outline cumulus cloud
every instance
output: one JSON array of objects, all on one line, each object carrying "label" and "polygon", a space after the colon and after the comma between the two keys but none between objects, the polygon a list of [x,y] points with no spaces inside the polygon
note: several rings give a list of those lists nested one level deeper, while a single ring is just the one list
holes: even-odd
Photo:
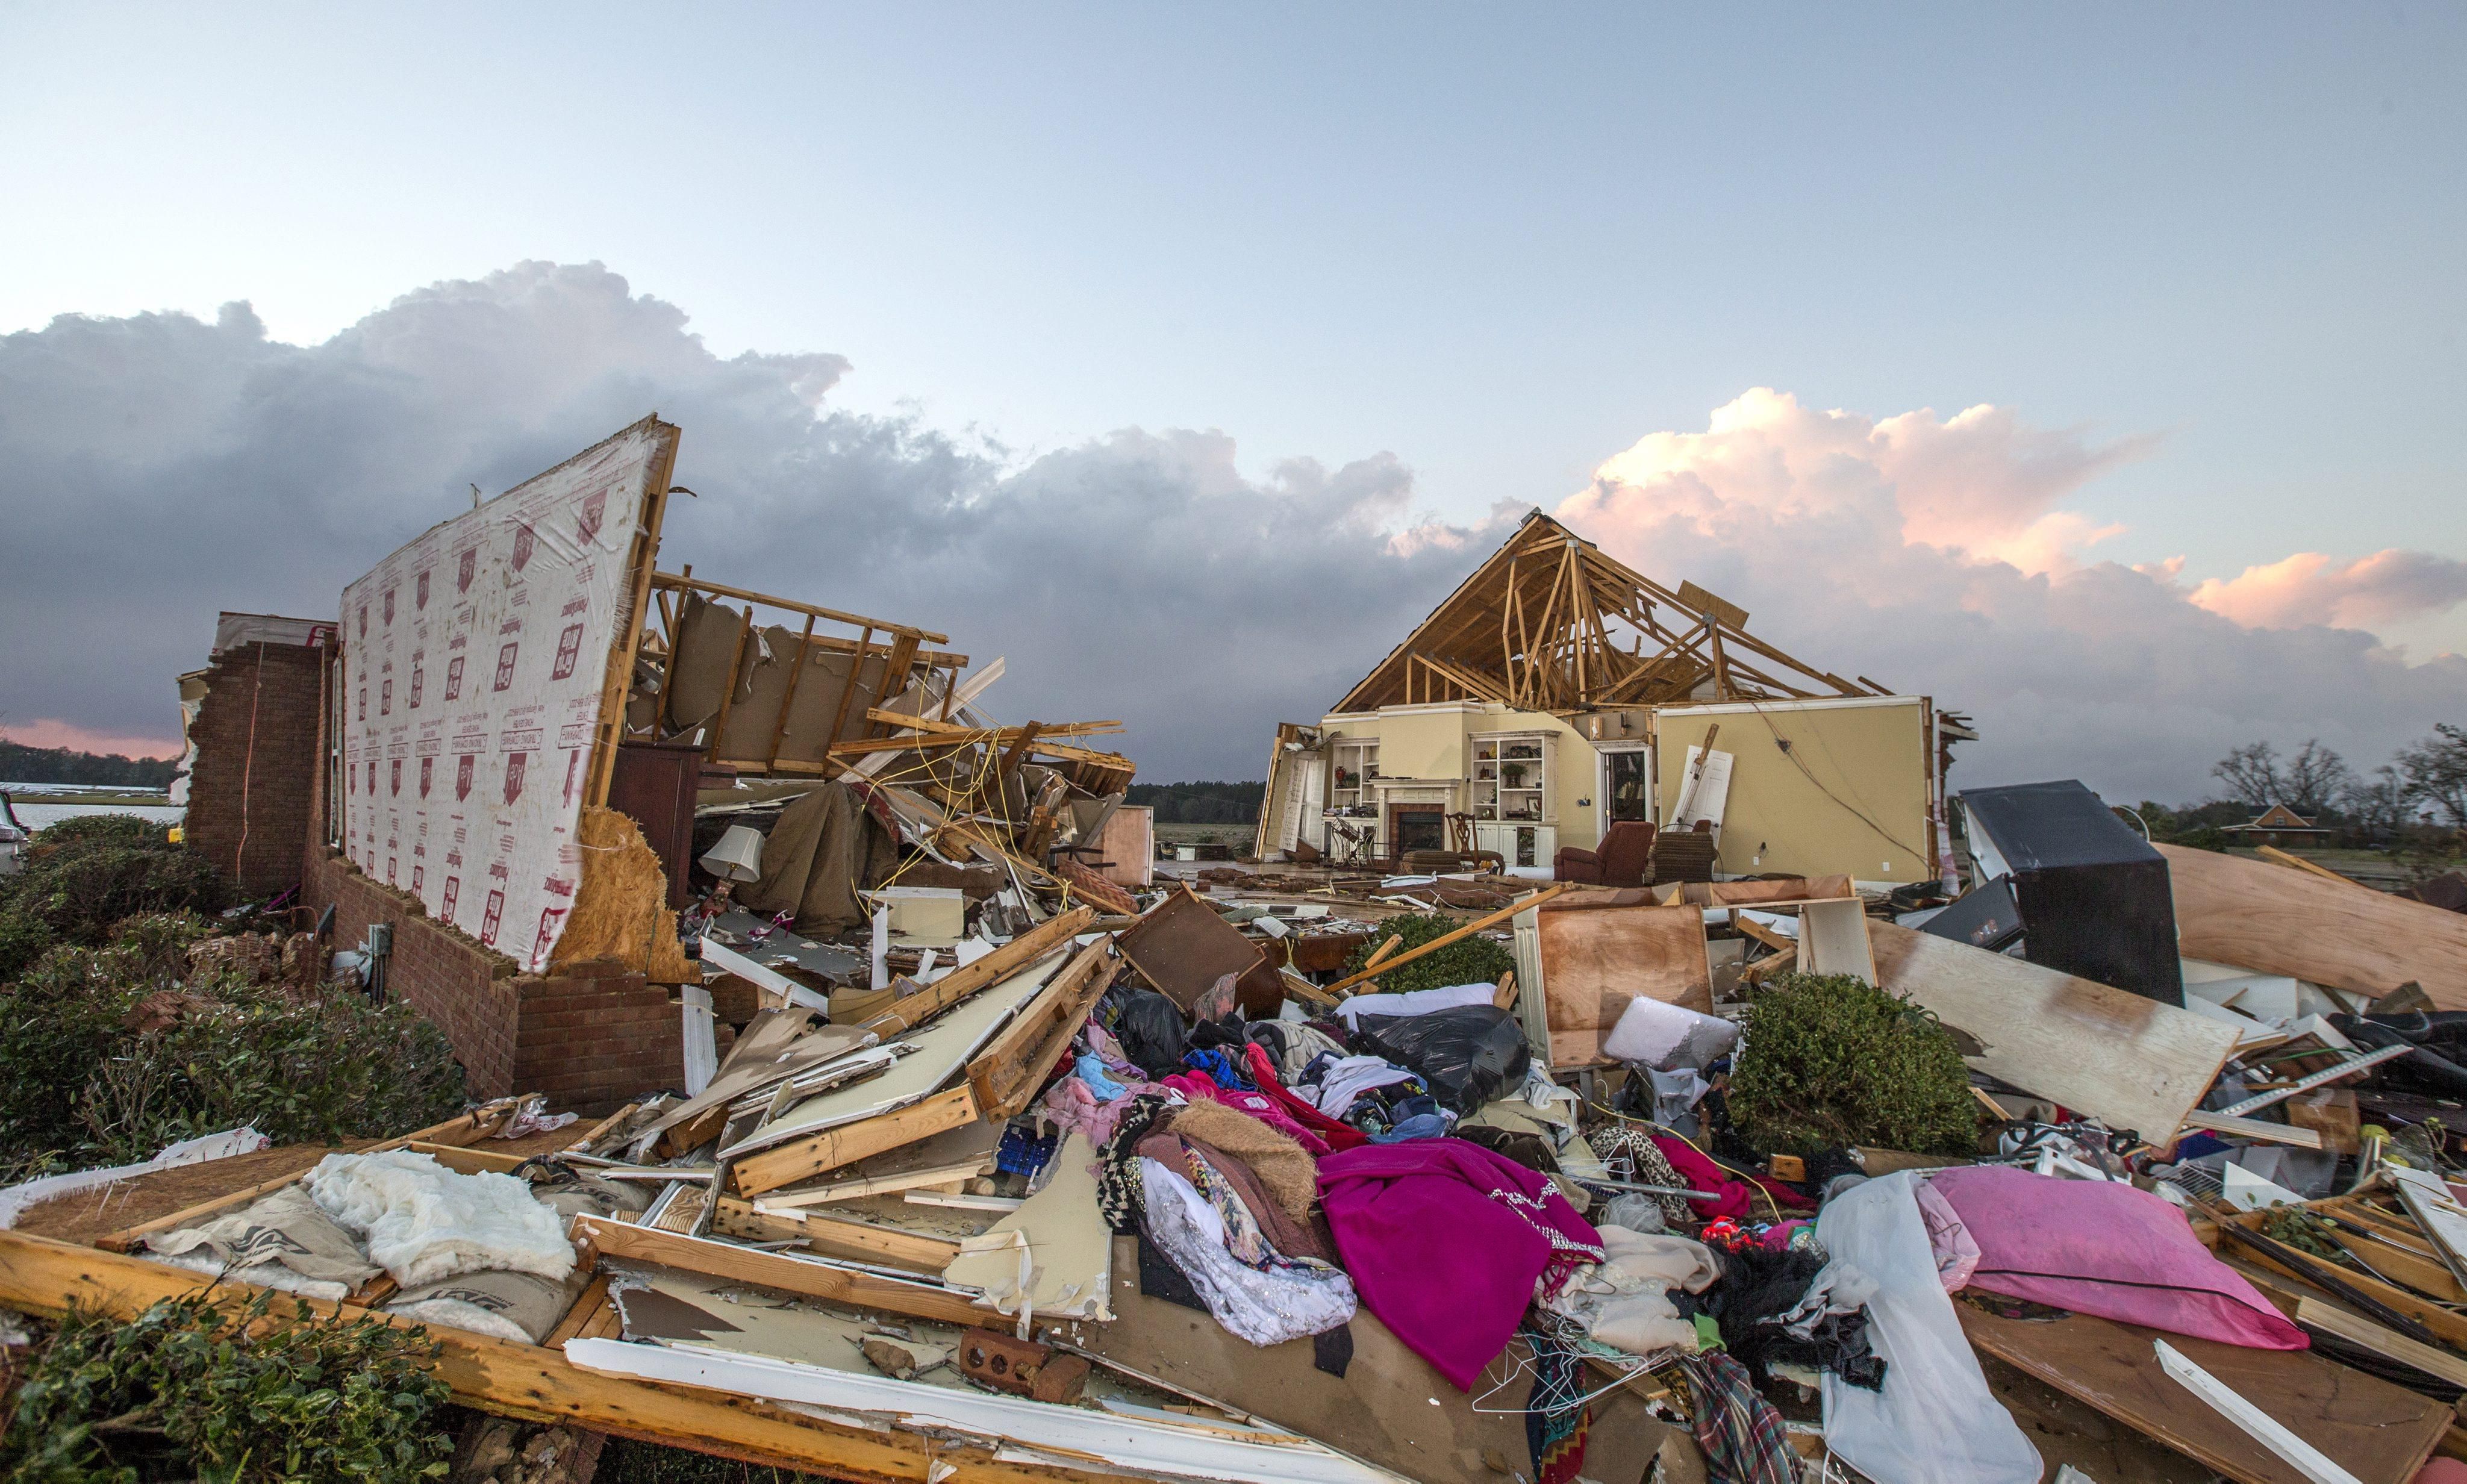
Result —
[{"label": "cumulus cloud", "polygon": [[2390,549],[2344,563],[2319,552],[2298,552],[2272,564],[2251,566],[2232,579],[2205,579],[2190,594],[2193,603],[2252,627],[2287,628],[2322,623],[2370,628],[2443,612],[2467,599],[2467,563],[2420,551]]},{"label": "cumulus cloud", "polygon": [[[421,288],[315,347],[275,343],[244,304],[207,323],[181,314],[72,319],[0,339],[0,444],[11,568],[0,590],[0,703],[12,736],[98,739],[122,752],[177,736],[172,676],[201,663],[217,609],[330,615],[344,585],[423,528],[654,410],[685,428],[677,479],[700,496],[671,503],[663,565],[950,633],[954,648],[1009,663],[990,708],[1009,720],[1121,717],[1146,777],[1257,776],[1272,722],[1313,719],[1420,619],[1513,525],[1518,502],[1464,526],[1420,518],[1411,470],[1392,454],[1247,464],[1221,431],[1130,429],[1029,460],[917,421],[838,411],[829,394],[852,368],[831,353],[713,356],[676,306],[639,294],[600,265],[523,264],[487,278]],[[1805,409],[1784,393],[1757,390],[1716,411],[1703,431],[1656,433],[1607,460],[1561,517],[1660,581],[1690,578],[1753,609],[1759,634],[1833,670],[1867,674],[1977,714],[1989,739],[1965,754],[1957,784],[2077,775],[2113,793],[2176,798],[2204,789],[2208,763],[2237,741],[2319,735],[2363,762],[2467,711],[2467,660],[2409,663],[2357,625],[2459,600],[2460,564],[2404,551],[2186,587],[2174,568],[2135,571],[2093,557],[2103,530],[2066,506],[2071,496],[2148,445],[2040,427],[2003,407],[1877,416]]]},{"label": "cumulus cloud", "polygon": [[941,631],[980,661],[1006,654],[1009,674],[987,704],[1010,719],[1124,718],[1132,753],[1162,777],[1256,775],[1273,720],[1313,718],[1457,580],[1472,533],[1411,521],[1411,474],[1388,454],[1329,466],[1297,458],[1247,478],[1222,433],[1132,430],[1025,462],[907,419],[836,412],[826,394],[850,368],[836,354],[713,356],[688,328],[685,314],[600,267],[526,263],[484,279],[419,289],[316,347],[273,343],[246,304],[228,305],[214,324],[176,314],[61,321],[0,339],[0,463],[14,473],[7,502],[11,574],[0,587],[0,624],[20,641],[0,653],[0,689],[14,734],[176,739],[173,675],[202,663],[217,609],[330,615],[345,584],[429,525],[468,507],[472,483],[493,494],[654,409],[684,428],[677,480],[700,495],[671,503],[663,565]]},{"label": "cumulus cloud", "polygon": [[2467,661],[2451,655],[2414,665],[2356,624],[2458,602],[2457,563],[2414,552],[2291,569],[2300,580],[2248,583],[2237,612],[2213,584],[2184,588],[2178,562],[2138,570],[2082,555],[2098,529],[2056,503],[2139,447],[2093,444],[2076,432],[2033,431],[2009,410],[1976,407],[1945,420],[1924,411],[1880,420],[1807,410],[1783,393],[1756,390],[1716,412],[1703,434],[1655,434],[1608,461],[1556,513],[1625,561],[1667,583],[1686,576],[1750,609],[1760,636],[1828,669],[1867,675],[1977,715],[1987,740],[1966,752],[1956,784],[2076,776],[2116,795],[2177,800],[2205,788],[2207,765],[2238,740],[2320,738],[2368,764],[2439,722],[2467,715]]}]

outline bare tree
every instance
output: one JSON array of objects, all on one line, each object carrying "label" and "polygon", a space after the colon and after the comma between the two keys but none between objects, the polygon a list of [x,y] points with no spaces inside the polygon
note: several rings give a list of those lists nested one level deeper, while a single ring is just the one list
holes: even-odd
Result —
[{"label": "bare tree", "polygon": [[2355,782],[2355,775],[2338,753],[2321,745],[2318,739],[2307,739],[2288,761],[2281,776],[2282,795],[2278,799],[2302,817],[2315,818],[2338,799]]},{"label": "bare tree", "polygon": [[2397,753],[2395,763],[2409,803],[2427,805],[2445,813],[2451,825],[2467,829],[2467,728],[2439,723],[2433,737]]},{"label": "bare tree", "polygon": [[2341,798],[2341,806],[2369,837],[2377,842],[2390,838],[2406,823],[2410,807],[2407,787],[2396,767],[2385,765],[2375,770],[2370,778],[2351,778]]},{"label": "bare tree", "polygon": [[2258,810],[2281,800],[2286,792],[2286,781],[2275,749],[2265,740],[2234,748],[2211,769],[2213,776],[2225,782],[2232,796]]}]

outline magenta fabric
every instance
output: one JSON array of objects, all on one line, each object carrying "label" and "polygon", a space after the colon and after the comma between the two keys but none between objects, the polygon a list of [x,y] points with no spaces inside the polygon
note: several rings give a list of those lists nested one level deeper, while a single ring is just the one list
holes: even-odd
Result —
[{"label": "magenta fabric", "polygon": [[1775,1182],[1759,1181],[1755,1185],[1723,1168],[1686,1140],[1675,1136],[1655,1135],[1651,1140],[1690,1188],[1716,1193],[1717,1199],[1709,1201],[1691,1200],[1688,1203],[1700,1219],[1708,1221],[1728,1217],[1735,1220],[1752,1215],[1757,1204],[1754,1192],[1760,1185],[1780,1207],[1802,1210],[1812,1208],[1812,1203],[1799,1194]]},{"label": "magenta fabric", "polygon": [[1277,1103],[1291,1118],[1323,1138],[1328,1150],[1345,1150],[1369,1143],[1369,1135],[1331,1116],[1282,1086],[1273,1060],[1257,1043],[1248,1043],[1244,1054],[1246,1070],[1262,1093]]},{"label": "magenta fabric", "polygon": [[1965,1166],[1937,1171],[1932,1180],[1980,1251],[1971,1287],[2172,1333],[2253,1348],[2291,1350],[2308,1348],[2307,1336],[2202,1246],[2180,1212],[2159,1196],[2118,1182],[2059,1180],[2003,1166]]},{"label": "magenta fabric", "polygon": [[1408,1345],[1463,1391],[1506,1346],[1538,1291],[1554,1292],[1576,1267],[1602,1259],[1601,1240],[1545,1176],[1466,1140],[1443,1135],[1389,1145],[1367,1145],[1321,1159],[1318,1190],[1339,1254],[1362,1301]]},{"label": "magenta fabric", "polygon": [[1205,1073],[1188,1070],[1166,1078],[1160,1086],[1181,1093],[1187,1103],[1206,1099],[1224,1103],[1255,1117],[1292,1137],[1314,1156],[1330,1152],[1327,1143],[1293,1118],[1272,1098],[1259,1092],[1225,1089]]}]

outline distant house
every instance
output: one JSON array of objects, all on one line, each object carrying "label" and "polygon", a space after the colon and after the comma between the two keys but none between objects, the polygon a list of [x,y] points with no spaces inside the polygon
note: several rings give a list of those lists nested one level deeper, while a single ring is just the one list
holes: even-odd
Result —
[{"label": "distant house", "polygon": [[2331,828],[2318,825],[2315,821],[2299,816],[2284,804],[2275,804],[2249,822],[2224,827],[2223,832],[2235,837],[2238,843],[2281,845],[2324,843],[2335,833]]}]

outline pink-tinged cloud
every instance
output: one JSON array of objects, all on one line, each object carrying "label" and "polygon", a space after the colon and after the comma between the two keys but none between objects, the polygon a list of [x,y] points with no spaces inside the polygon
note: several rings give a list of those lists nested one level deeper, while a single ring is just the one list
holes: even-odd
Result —
[{"label": "pink-tinged cloud", "polygon": [[177,758],[185,750],[178,739],[116,735],[92,730],[54,718],[41,718],[25,722],[9,722],[0,726],[0,737],[24,746],[44,749],[61,748],[99,754],[116,754],[136,758]]},{"label": "pink-tinged cloud", "polygon": [[1905,540],[2004,560],[2029,573],[2070,569],[2082,549],[2121,531],[2055,506],[2090,480],[2146,452],[2152,440],[2140,438],[2095,445],[2081,429],[2044,430],[2028,427],[2012,410],[1980,404],[1945,419],[1925,409],[1878,420],[1860,414],[1804,408],[1789,393],[1757,387],[1714,412],[1705,433],[1653,433],[1598,467],[1596,487],[1617,489],[1700,523],[1751,508],[1777,519],[1815,518],[1852,511],[1897,531]]},{"label": "pink-tinged cloud", "polygon": [[2425,552],[2391,549],[2343,563],[2320,552],[2299,552],[2272,564],[2252,566],[2234,578],[2203,580],[2190,594],[2191,601],[2252,628],[2293,628],[2315,624],[2370,628],[2442,613],[2467,600],[2467,563]]},{"label": "pink-tinged cloud", "polygon": [[1703,433],[1657,433],[1600,464],[1591,485],[1557,507],[1559,517],[1627,563],[1669,586],[1687,578],[1751,610],[1752,630],[1825,669],[1861,674],[1978,716],[1985,740],[1965,750],[1957,786],[2078,776],[2121,798],[2182,801],[2206,786],[2208,765],[2241,741],[2319,738],[2368,768],[2440,722],[2467,718],[2467,659],[2445,655],[2415,664],[2361,625],[2454,604],[2467,588],[2467,565],[2419,552],[2391,552],[2349,563],[2297,557],[2282,574],[2190,588],[2174,561],[2136,569],[2083,554],[2110,530],[2063,506],[2067,497],[2140,447],[2034,429],[2007,409],[1975,408],[1948,419],[1924,412],[1885,418],[1806,410],[1786,394],[1760,389],[1715,412]]}]

